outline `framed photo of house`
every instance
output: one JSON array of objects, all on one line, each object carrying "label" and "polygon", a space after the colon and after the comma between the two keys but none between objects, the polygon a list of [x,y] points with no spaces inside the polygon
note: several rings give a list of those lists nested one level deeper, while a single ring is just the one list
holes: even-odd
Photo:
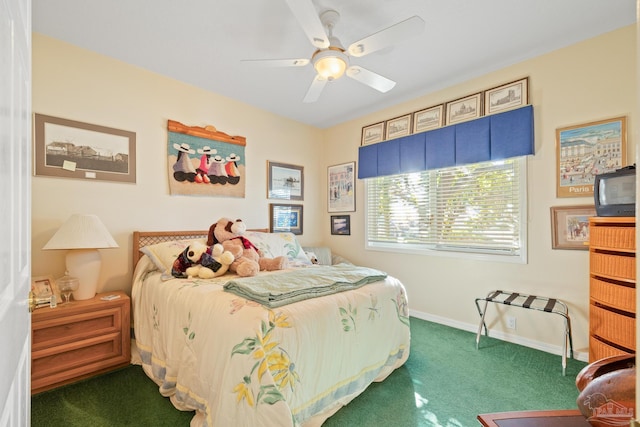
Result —
[{"label": "framed photo of house", "polygon": [[267,180],[268,184],[267,195],[270,199],[304,200],[304,168],[301,166],[267,161],[267,165],[268,175]]},{"label": "framed photo of house", "polygon": [[331,235],[350,235],[350,215],[331,215]]},{"label": "framed photo of house", "polygon": [[588,250],[589,236],[589,218],[596,215],[595,205],[578,205],[572,206],[551,207],[552,241],[552,249],[561,249]]},{"label": "framed photo of house", "polygon": [[446,119],[447,125],[449,125],[477,118],[481,117],[482,113],[482,93],[478,93],[446,103]]},{"label": "framed photo of house", "polygon": [[35,113],[34,118],[34,154],[35,160],[34,171],[36,176],[46,176],[92,180],[99,180],[132,183],[136,183],[136,133],[128,131]]},{"label": "framed photo of house", "polygon": [[413,133],[416,133],[439,128],[444,125],[444,103],[436,106],[430,107],[413,113]]},{"label": "framed photo of house", "polygon": [[341,164],[328,167],[328,175],[327,179],[328,185],[328,212],[348,212],[355,211],[355,161]]},{"label": "framed photo of house", "polygon": [[626,116],[614,118],[556,129],[556,165],[557,197],[593,197],[593,187],[596,175],[614,171],[626,165],[627,152],[626,123]]},{"label": "framed photo of house", "polygon": [[51,275],[47,275],[45,276],[36,276],[31,278],[31,290],[33,293],[36,300],[36,307],[50,306],[51,297],[55,296],[57,302],[61,302],[60,294],[55,281]]},{"label": "framed photo of house", "polygon": [[303,233],[303,205],[285,204],[270,204],[270,232],[290,232],[294,234],[299,235]]},{"label": "framed photo of house", "polygon": [[409,135],[411,132],[411,120],[412,114],[408,114],[386,121],[386,140],[397,138],[403,136]]},{"label": "framed photo of house", "polygon": [[484,96],[484,114],[487,115],[520,107],[528,104],[528,77],[499,86],[485,91]]},{"label": "framed photo of house", "polygon": [[380,142],[384,140],[384,136],[385,122],[380,122],[375,124],[369,125],[362,128],[361,145],[366,145]]}]

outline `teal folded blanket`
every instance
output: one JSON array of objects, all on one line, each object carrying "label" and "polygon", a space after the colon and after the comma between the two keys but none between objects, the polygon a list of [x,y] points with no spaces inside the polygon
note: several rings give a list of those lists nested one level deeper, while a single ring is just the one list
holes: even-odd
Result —
[{"label": "teal folded blanket", "polygon": [[240,296],[258,302],[269,308],[274,308],[311,298],[323,296],[358,288],[366,284],[382,280],[387,277],[386,273],[370,268],[345,264],[339,264],[330,266],[318,266],[261,274],[252,277],[238,278],[228,281],[224,286],[224,290]]}]

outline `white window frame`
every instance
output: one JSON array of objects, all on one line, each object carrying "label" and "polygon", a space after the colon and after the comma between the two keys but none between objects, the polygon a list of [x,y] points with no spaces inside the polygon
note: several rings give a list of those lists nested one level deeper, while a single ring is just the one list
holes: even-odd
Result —
[{"label": "white window frame", "polygon": [[[367,200],[365,200],[365,250],[399,253],[418,254],[434,256],[449,257],[475,260],[526,264],[528,259],[527,247],[528,245],[527,227],[528,209],[527,203],[528,197],[527,193],[528,167],[527,156],[523,156],[516,159],[519,163],[520,171],[519,190],[520,216],[519,220],[520,226],[519,234],[520,242],[520,249],[518,254],[497,254],[487,253],[467,252],[460,250],[447,250],[433,249],[422,247],[417,248],[415,245],[396,243],[369,242],[368,232],[369,226],[369,213]],[[368,183],[365,179],[365,199],[368,197]]]}]

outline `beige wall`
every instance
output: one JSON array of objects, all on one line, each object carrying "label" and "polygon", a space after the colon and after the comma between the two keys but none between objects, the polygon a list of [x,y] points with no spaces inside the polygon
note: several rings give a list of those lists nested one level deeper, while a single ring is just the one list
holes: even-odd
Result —
[{"label": "beige wall", "polygon": [[[133,230],[206,229],[220,217],[242,218],[250,228],[268,227],[268,201],[266,197],[266,165],[268,160],[304,166],[305,186],[303,243],[314,244],[321,242],[321,230],[313,226],[320,223],[325,204],[322,197],[323,185],[317,178],[323,171],[322,133],[318,129],[285,119],[247,105],[38,34],[33,35],[33,112],[136,132],[137,184],[132,184],[66,179],[35,176],[32,182],[32,233],[33,275],[51,274],[57,278],[64,273],[64,251],[41,251],[44,245],[62,223],[73,213],[93,213],[99,216],[115,238],[121,248],[101,250],[103,261],[100,290],[130,289],[131,267],[131,234]],[[246,198],[170,196],[169,192],[166,144],[168,118],[192,126],[213,125],[226,134],[245,136],[247,141],[245,152],[247,168]]]},{"label": "beige wall", "polygon": [[[556,198],[555,163],[556,159],[555,128],[620,116],[627,116],[629,146],[628,161],[634,163],[637,137],[637,98],[635,25],[547,54],[431,94],[401,105],[326,130],[326,159],[329,165],[356,158],[361,127],[490,88],[526,76],[530,76],[530,100],[534,107],[536,152],[528,161],[528,198],[529,262],[525,265],[465,260],[453,258],[388,253],[364,250],[364,184],[359,180],[357,187],[357,212],[352,215],[352,235],[348,238],[325,234],[325,241],[332,246],[340,245],[356,262],[381,267],[402,280],[407,287],[410,307],[416,315],[473,330],[479,322],[474,300],[493,289],[505,289],[560,298],[568,302],[573,322],[574,346],[581,351],[588,352],[588,251],[551,250],[550,206],[593,204],[592,198]],[[509,314],[517,317],[517,341],[534,345],[540,341],[559,348],[562,342],[562,324],[559,316],[513,308]],[[344,157],[344,141],[352,141],[351,151]],[[492,315],[489,328],[502,328]],[[488,309],[490,316],[498,311],[494,305]]]},{"label": "beige wall", "polygon": [[[98,213],[119,244],[119,249],[103,250],[102,290],[130,289],[131,263],[131,231],[138,229],[146,230],[204,228],[220,216],[241,217],[252,227],[267,227],[266,159],[305,166],[304,235],[300,237],[303,244],[326,244],[359,263],[381,268],[405,282],[413,314],[470,330],[479,322],[473,299],[499,288],[557,297],[568,302],[572,314],[575,349],[587,352],[588,308],[588,252],[551,249],[550,206],[592,204],[592,198],[555,198],[555,128],[623,115],[628,117],[629,161],[634,159],[637,130],[635,25],[539,57],[326,130],[315,129],[132,66],[35,34],[33,40],[33,111],[137,132],[138,174],[137,185],[33,177],[33,274],[63,275],[64,253],[39,250],[72,212]],[[351,236],[332,236],[329,232],[329,215],[326,211],[326,166],[356,160],[362,126],[434,105],[523,77],[530,76],[530,99],[535,112],[536,155],[528,159],[529,263],[524,265],[368,251],[364,250],[364,184],[357,182],[357,211],[351,214]],[[210,123],[225,133],[247,136],[248,181],[245,199],[169,196],[165,147],[167,118],[200,127]],[[561,345],[562,329],[560,319],[542,313],[511,309],[518,322],[517,335],[506,338],[529,345],[555,350]],[[495,316],[490,316],[490,328],[501,329]],[[492,306],[490,315],[499,311]]]}]

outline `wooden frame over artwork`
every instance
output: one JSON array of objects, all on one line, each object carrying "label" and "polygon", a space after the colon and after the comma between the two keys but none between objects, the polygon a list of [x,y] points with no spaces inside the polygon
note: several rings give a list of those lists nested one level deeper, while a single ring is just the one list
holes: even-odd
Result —
[{"label": "wooden frame over artwork", "polygon": [[267,195],[270,199],[304,200],[304,167],[295,165],[267,161],[268,176],[267,177],[268,184]]},{"label": "wooden frame over artwork", "polygon": [[35,113],[34,118],[34,133],[35,175],[92,180],[100,180],[136,183],[136,133],[128,131],[39,114]]},{"label": "wooden frame over artwork", "polygon": [[557,197],[592,197],[594,192],[593,187],[596,175],[614,171],[626,165],[627,153],[626,124],[626,117],[618,117],[610,119],[602,120],[556,129],[556,165]]},{"label": "wooden frame over artwork", "polygon": [[551,215],[552,235],[552,249],[563,249],[588,250],[589,236],[589,218],[596,215],[595,205],[579,205],[577,206],[562,206],[550,208]]},{"label": "wooden frame over artwork", "polygon": [[270,226],[269,231],[273,233],[276,232],[290,232],[297,235],[301,235],[303,232],[303,206],[295,204],[270,204]]}]

